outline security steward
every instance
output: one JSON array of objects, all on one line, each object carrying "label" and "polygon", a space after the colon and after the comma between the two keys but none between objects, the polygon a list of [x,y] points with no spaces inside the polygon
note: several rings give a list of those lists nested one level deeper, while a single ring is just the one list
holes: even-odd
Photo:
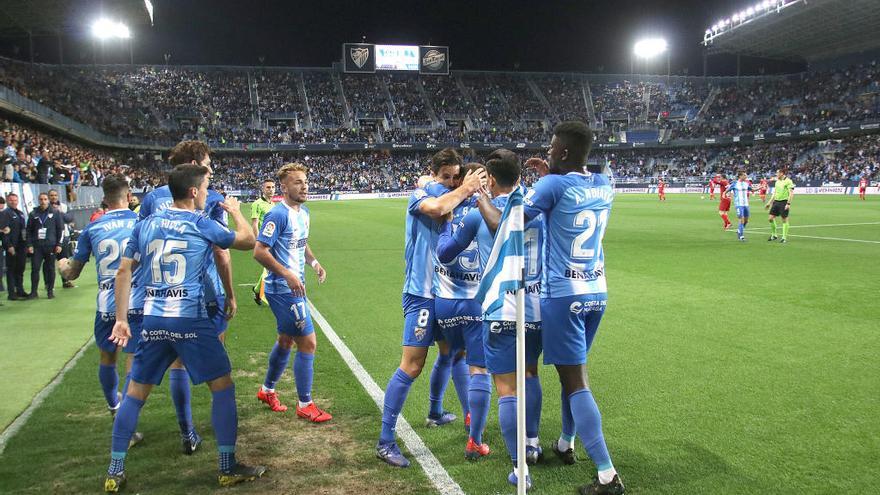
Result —
[{"label": "security steward", "polygon": [[56,274],[55,262],[57,255],[61,253],[64,225],[62,213],[50,205],[49,198],[46,193],[40,193],[38,197],[39,206],[28,215],[27,234],[28,255],[32,254],[31,291],[28,298],[33,299],[38,297],[37,291],[39,284],[41,266],[43,272],[44,280],[47,290],[47,298],[54,299],[54,286]]},{"label": "security steward", "polygon": [[25,239],[26,225],[26,216],[19,208],[19,198],[17,194],[11,193],[7,195],[7,208],[0,213],[0,224],[10,230],[2,236],[2,249],[6,252],[8,300],[26,299],[27,295],[24,291],[23,280],[27,256],[27,244]]}]

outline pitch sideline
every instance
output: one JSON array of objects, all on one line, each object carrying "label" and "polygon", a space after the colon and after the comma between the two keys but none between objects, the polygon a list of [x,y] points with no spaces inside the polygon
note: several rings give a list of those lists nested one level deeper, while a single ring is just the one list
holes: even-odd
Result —
[{"label": "pitch sideline", "polygon": [[76,364],[89,347],[94,341],[93,335],[62,368],[50,382],[39,392],[34,397],[30,405],[18,416],[7,427],[0,435],[0,455],[2,455],[8,442],[26,423],[35,410],[39,407],[52,391],[58,386],[65,376]]},{"label": "pitch sideline", "polygon": [[[398,418],[397,432],[406,446],[422,467],[425,473],[441,495],[464,495],[464,491],[453,479],[404,417],[401,414]],[[339,337],[310,300],[309,307],[314,319],[341,356],[368,394],[373,400],[381,412],[384,406],[384,392],[370,375],[348,347]]]}]

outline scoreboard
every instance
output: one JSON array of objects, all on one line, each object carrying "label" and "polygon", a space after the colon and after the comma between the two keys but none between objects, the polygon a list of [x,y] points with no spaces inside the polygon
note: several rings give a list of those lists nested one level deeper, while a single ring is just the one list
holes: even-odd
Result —
[{"label": "scoreboard", "polygon": [[449,71],[449,48],[444,46],[394,45],[354,43],[345,43],[343,47],[343,63],[345,72],[356,73],[372,73],[378,71],[401,71],[418,72],[422,74],[430,74],[447,75]]}]

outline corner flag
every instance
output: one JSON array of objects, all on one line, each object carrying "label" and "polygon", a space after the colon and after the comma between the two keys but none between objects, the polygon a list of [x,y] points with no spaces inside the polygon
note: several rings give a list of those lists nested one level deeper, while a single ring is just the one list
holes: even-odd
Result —
[{"label": "corner flag", "polygon": [[523,192],[518,186],[510,195],[495,235],[494,243],[480,283],[477,298],[482,301],[483,318],[490,317],[495,320],[516,322],[516,365],[517,425],[517,463],[516,470],[518,495],[526,495],[528,470],[525,457],[526,426],[525,373],[525,340],[524,229]]}]

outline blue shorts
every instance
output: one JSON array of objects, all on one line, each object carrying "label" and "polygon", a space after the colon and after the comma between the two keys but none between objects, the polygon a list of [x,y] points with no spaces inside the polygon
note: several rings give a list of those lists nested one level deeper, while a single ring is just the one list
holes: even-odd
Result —
[{"label": "blue shorts", "polygon": [[750,211],[748,206],[737,206],[736,209],[736,213],[738,218],[749,218],[750,216]]},{"label": "blue shorts", "polygon": [[[484,321],[482,325],[482,337],[485,350],[487,369],[492,374],[504,374],[516,372],[516,323],[505,321]],[[542,322],[526,322],[526,365],[531,366],[537,365],[542,351]]]},{"label": "blue shorts", "polygon": [[607,294],[588,294],[541,299],[541,309],[543,329],[542,336],[544,355],[544,365],[578,365],[586,363],[588,354],[606,306]]},{"label": "blue shorts", "polygon": [[139,343],[141,339],[141,334],[143,327],[143,309],[131,310],[130,308],[128,315],[128,319],[131,336],[128,343],[123,349],[124,352],[132,354],[136,352]]},{"label": "blue shorts", "polygon": [[159,385],[167,369],[176,359],[180,357],[193,383],[198,384],[219,378],[231,372],[231,365],[224,347],[218,337],[213,323],[208,318],[170,318],[145,315],[143,319],[143,327],[139,344],[135,354],[131,372],[131,379],[139,383]]},{"label": "blue shorts", "polygon": [[214,323],[217,335],[223,334],[228,329],[228,321],[225,314],[225,304],[226,300],[225,296],[221,296],[216,299],[216,301],[207,303],[206,308],[209,319]]},{"label": "blue shorts", "polygon": [[[115,317],[115,313],[108,313],[96,312],[94,330],[96,346],[102,351],[113,353],[117,350],[116,344],[109,340],[116,321]],[[124,352],[131,353],[135,352],[140,336],[140,328],[135,328],[132,315],[129,314],[128,322],[129,321],[131,336],[127,344],[123,349]]]},{"label": "blue shorts", "polygon": [[313,333],[314,329],[306,297],[296,297],[291,293],[276,294],[272,293],[266,293],[265,295],[269,303],[270,308],[275,316],[277,324],[277,332],[294,337],[306,336]]},{"label": "blue shorts", "polygon": [[402,346],[427,347],[433,345],[434,340],[435,318],[435,300],[406,293],[402,295],[402,304],[404,316],[404,326]]},{"label": "blue shorts", "polygon": [[447,299],[437,297],[435,301],[435,314],[437,329],[435,337],[439,340],[445,340],[454,352],[464,349],[466,353],[466,361],[468,365],[484,368],[486,362],[482,336],[482,308],[479,302],[472,299]]}]

